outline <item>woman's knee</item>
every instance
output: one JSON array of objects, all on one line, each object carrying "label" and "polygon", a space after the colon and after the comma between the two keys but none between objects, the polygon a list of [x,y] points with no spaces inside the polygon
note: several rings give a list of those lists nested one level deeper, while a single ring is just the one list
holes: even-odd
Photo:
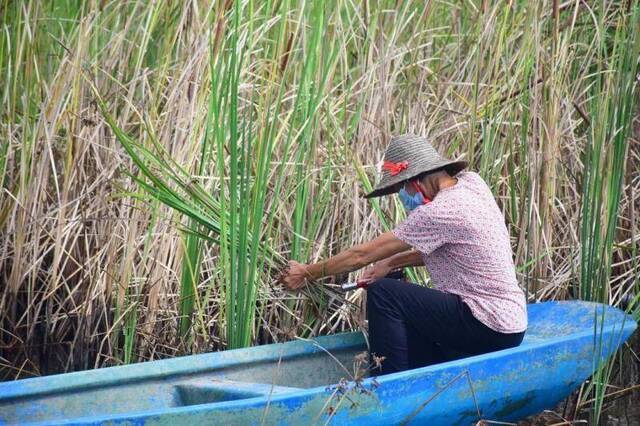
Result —
[{"label": "woman's knee", "polygon": [[388,278],[380,278],[371,283],[367,288],[367,305],[369,306],[378,305],[382,302],[388,302],[391,294],[394,288],[398,285],[399,281],[394,279]]},{"label": "woman's knee", "polygon": [[367,290],[368,296],[372,296],[375,297],[379,295],[384,292],[389,290],[389,288],[393,286],[397,280],[389,278],[379,278],[368,285]]}]

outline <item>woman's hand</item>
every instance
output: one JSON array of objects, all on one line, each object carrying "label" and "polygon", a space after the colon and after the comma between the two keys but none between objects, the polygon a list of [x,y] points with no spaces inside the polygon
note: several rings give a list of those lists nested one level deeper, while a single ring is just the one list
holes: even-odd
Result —
[{"label": "woman's hand", "polygon": [[358,284],[363,284],[368,285],[377,280],[386,276],[391,270],[389,263],[386,259],[377,262],[365,269],[361,277],[357,280]]},{"label": "woman's hand", "polygon": [[277,280],[284,285],[287,289],[292,290],[297,290],[301,288],[306,284],[307,280],[310,276],[307,270],[307,265],[296,262],[297,261],[290,260],[286,269],[280,273]]}]

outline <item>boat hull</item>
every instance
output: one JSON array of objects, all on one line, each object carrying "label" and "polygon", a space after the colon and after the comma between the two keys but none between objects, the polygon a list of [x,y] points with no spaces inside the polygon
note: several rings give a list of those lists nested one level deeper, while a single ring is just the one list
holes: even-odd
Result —
[{"label": "boat hull", "polygon": [[309,424],[330,422],[337,424],[471,424],[479,420],[514,421],[553,407],[575,389],[630,336],[637,325],[631,317],[614,308],[586,302],[548,302],[529,306],[529,328],[522,345],[518,347],[384,376],[349,380],[357,369],[353,365],[354,355],[366,349],[364,336],[357,332],[246,349],[199,355],[0,384],[0,422],[7,424],[33,422],[64,424]]}]

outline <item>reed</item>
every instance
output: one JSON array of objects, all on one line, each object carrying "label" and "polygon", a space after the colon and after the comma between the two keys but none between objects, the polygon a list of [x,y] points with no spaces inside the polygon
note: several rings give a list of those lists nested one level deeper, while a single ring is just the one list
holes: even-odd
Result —
[{"label": "reed", "polygon": [[[324,279],[325,290],[292,295],[273,285],[273,277],[285,260],[316,261],[392,228],[405,214],[396,198],[365,201],[358,196],[370,189],[388,136],[411,131],[429,136],[446,154],[466,158],[490,185],[504,213],[513,244],[519,280],[531,301],[578,298],[617,304],[640,291],[637,214],[640,206],[637,94],[639,7],[630,1],[584,2],[428,2],[270,1],[154,1],[112,2],[0,0],[0,177],[0,231],[3,235],[0,262],[0,377],[8,379],[278,341],[357,328],[362,322],[362,294],[338,295],[331,287],[355,276]],[[627,347],[582,387],[575,415],[596,422],[611,408],[611,385],[632,389],[623,376],[635,352]],[[415,269],[409,277],[429,283],[427,274]],[[638,316],[637,295],[628,308]]]}]

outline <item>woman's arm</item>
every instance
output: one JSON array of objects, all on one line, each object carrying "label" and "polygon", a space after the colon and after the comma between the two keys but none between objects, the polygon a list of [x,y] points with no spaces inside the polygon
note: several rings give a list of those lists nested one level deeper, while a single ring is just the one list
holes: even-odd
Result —
[{"label": "woman's arm", "polygon": [[399,253],[388,258],[380,260],[369,267],[364,271],[358,281],[359,284],[369,284],[376,280],[386,276],[395,269],[411,266],[424,266],[420,252],[413,250],[407,250],[407,251]]},{"label": "woman's arm", "polygon": [[307,279],[317,279],[331,275],[354,271],[379,260],[388,258],[394,255],[408,250],[410,246],[398,238],[391,232],[387,232],[382,234],[378,237],[368,242],[354,246],[326,260],[309,265],[305,265],[294,261],[289,261],[288,270],[282,272],[278,278],[287,288],[294,290],[302,287]]},{"label": "woman's arm", "polygon": [[407,250],[407,251],[399,253],[389,258],[384,260],[387,264],[387,265],[391,270],[406,267],[420,266],[424,266],[424,264],[421,253],[416,250]]},{"label": "woman's arm", "polygon": [[368,242],[354,246],[326,260],[313,264],[307,266],[308,278],[317,279],[346,272],[352,272],[379,260],[385,259],[408,250],[412,247],[400,240],[391,232],[387,232],[382,234],[378,237]]}]

